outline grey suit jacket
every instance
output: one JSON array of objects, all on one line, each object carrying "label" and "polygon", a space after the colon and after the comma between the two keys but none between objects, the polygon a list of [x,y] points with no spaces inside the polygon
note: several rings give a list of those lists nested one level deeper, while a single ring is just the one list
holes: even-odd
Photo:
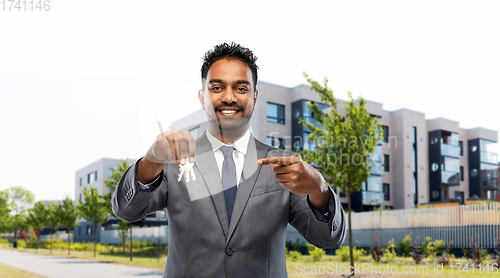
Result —
[{"label": "grey suit jacket", "polygon": [[112,196],[112,208],[116,216],[126,221],[138,221],[149,213],[167,208],[169,220],[169,253],[163,277],[209,277],[213,278],[234,277],[287,277],[285,250],[286,227],[289,222],[310,243],[321,248],[336,248],[342,244],[346,235],[346,224],[344,212],[336,194],[330,188],[335,204],[335,209],[328,222],[321,221],[316,218],[307,200],[307,195],[297,195],[282,187],[275,178],[271,165],[257,165],[257,160],[261,158],[293,154],[269,146],[251,137],[249,143],[240,183],[237,192],[231,221],[229,224],[221,180],[211,145],[204,133],[196,142],[196,158],[194,169],[197,180],[186,183],[184,179],[177,182],[180,167],[167,163],[163,169],[160,180],[150,192],[139,190],[136,178],[136,163],[128,169],[114,190]]}]

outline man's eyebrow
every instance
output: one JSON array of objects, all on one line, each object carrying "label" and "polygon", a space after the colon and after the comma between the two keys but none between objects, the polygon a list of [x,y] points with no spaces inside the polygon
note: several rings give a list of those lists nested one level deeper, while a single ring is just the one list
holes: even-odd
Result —
[{"label": "man's eyebrow", "polygon": [[223,83],[222,80],[218,79],[213,79],[208,82],[210,83],[212,84],[213,83]]},{"label": "man's eyebrow", "polygon": [[241,84],[245,84],[250,85],[250,82],[246,80],[239,80],[235,82],[235,85]]}]

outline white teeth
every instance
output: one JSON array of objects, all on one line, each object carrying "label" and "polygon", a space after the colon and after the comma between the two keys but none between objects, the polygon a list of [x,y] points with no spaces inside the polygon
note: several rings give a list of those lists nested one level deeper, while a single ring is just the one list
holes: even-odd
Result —
[{"label": "white teeth", "polygon": [[234,110],[221,110],[222,113],[227,114],[232,114],[237,112]]}]

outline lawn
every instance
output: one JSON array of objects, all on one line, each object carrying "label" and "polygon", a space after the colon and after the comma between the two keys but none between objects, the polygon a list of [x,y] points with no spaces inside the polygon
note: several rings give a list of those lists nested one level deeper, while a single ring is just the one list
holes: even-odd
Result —
[{"label": "lawn", "polygon": [[14,268],[6,265],[0,264],[0,277],[5,278],[45,278],[44,276],[40,276],[35,274]]},{"label": "lawn", "polygon": [[[500,269],[496,274],[491,271],[488,273],[482,270],[480,275],[478,268],[474,269],[474,274],[470,268],[468,272],[461,271],[458,274],[458,266],[453,267],[453,274],[451,267],[444,267],[441,275],[433,262],[428,259],[424,259],[421,265],[414,265],[412,258],[406,258],[396,257],[394,262],[389,263],[389,269],[393,275],[383,274],[371,275],[370,270],[373,265],[379,272],[382,268],[387,272],[387,263],[374,263],[370,256],[363,256],[356,264],[358,270],[363,271],[361,275],[355,275],[358,277],[383,277],[387,276],[400,277],[430,277],[434,278],[441,277],[499,277]],[[349,262],[341,262],[337,256],[330,255],[326,255],[318,262],[314,262],[311,256],[305,255],[293,262],[291,258],[287,258],[287,270],[290,278],[308,278],[331,277],[342,277],[338,273],[349,266]],[[167,257],[163,256],[159,259],[156,257],[135,255],[131,262],[128,254],[116,253],[115,254],[99,252],[94,259],[92,251],[72,251],[70,257],[81,259],[134,266],[145,267],[163,271]],[[53,250],[52,255],[68,257],[67,250]],[[17,251],[37,253],[34,249],[17,248]],[[50,254],[48,249],[39,249],[37,254]],[[463,259],[456,259],[454,263],[470,263],[470,261]],[[11,276],[5,276],[0,271],[0,277],[10,278]],[[39,276],[12,276],[13,277],[41,277]],[[404,274],[407,272],[413,272],[416,274]]]}]

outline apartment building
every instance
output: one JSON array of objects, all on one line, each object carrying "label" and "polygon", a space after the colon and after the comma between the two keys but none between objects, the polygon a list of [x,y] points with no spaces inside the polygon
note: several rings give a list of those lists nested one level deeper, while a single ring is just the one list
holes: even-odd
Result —
[{"label": "apartment building", "polygon": [[[498,140],[497,131],[481,128],[465,129],[460,127],[458,122],[442,118],[426,119],[424,113],[405,109],[386,111],[381,103],[367,101],[367,112],[377,118],[383,125],[384,138],[378,145],[373,155],[370,176],[364,184],[362,191],[351,194],[353,211],[368,211],[383,204],[394,209],[412,208],[423,204],[456,201],[463,203],[468,199],[498,199],[498,155],[491,150]],[[292,151],[307,149],[312,150],[316,144],[308,139],[309,130],[297,121],[302,118],[317,126],[306,103],[317,102],[320,109],[329,109],[320,100],[318,94],[305,85],[301,85],[291,88],[265,82],[259,81],[259,97],[251,122],[251,130],[255,138],[270,145]],[[205,112],[200,110],[172,123],[171,128],[188,129],[196,139],[207,129]],[[338,191],[343,206],[347,208],[347,197]],[[342,100],[339,100],[338,111],[345,116],[345,109],[341,107]]]},{"label": "apartment building", "polygon": [[[83,189],[85,187],[91,186],[97,189],[101,194],[105,194],[111,191],[104,185],[104,181],[111,177],[111,176],[121,161],[118,159],[102,158],[76,171],[75,176],[75,205],[80,201],[84,202]],[[81,225],[74,227],[74,241],[79,242],[94,242],[94,225],[90,222],[80,218],[78,221]],[[156,212],[150,214],[141,220],[132,224],[143,227],[147,227],[163,225],[167,225],[167,216],[166,209],[162,211]],[[103,230],[118,229],[117,223],[121,220],[112,216],[111,216],[109,221],[99,226],[96,231],[97,239],[98,243],[100,240],[100,232]],[[128,159],[129,164],[135,163],[136,159]]]}]

